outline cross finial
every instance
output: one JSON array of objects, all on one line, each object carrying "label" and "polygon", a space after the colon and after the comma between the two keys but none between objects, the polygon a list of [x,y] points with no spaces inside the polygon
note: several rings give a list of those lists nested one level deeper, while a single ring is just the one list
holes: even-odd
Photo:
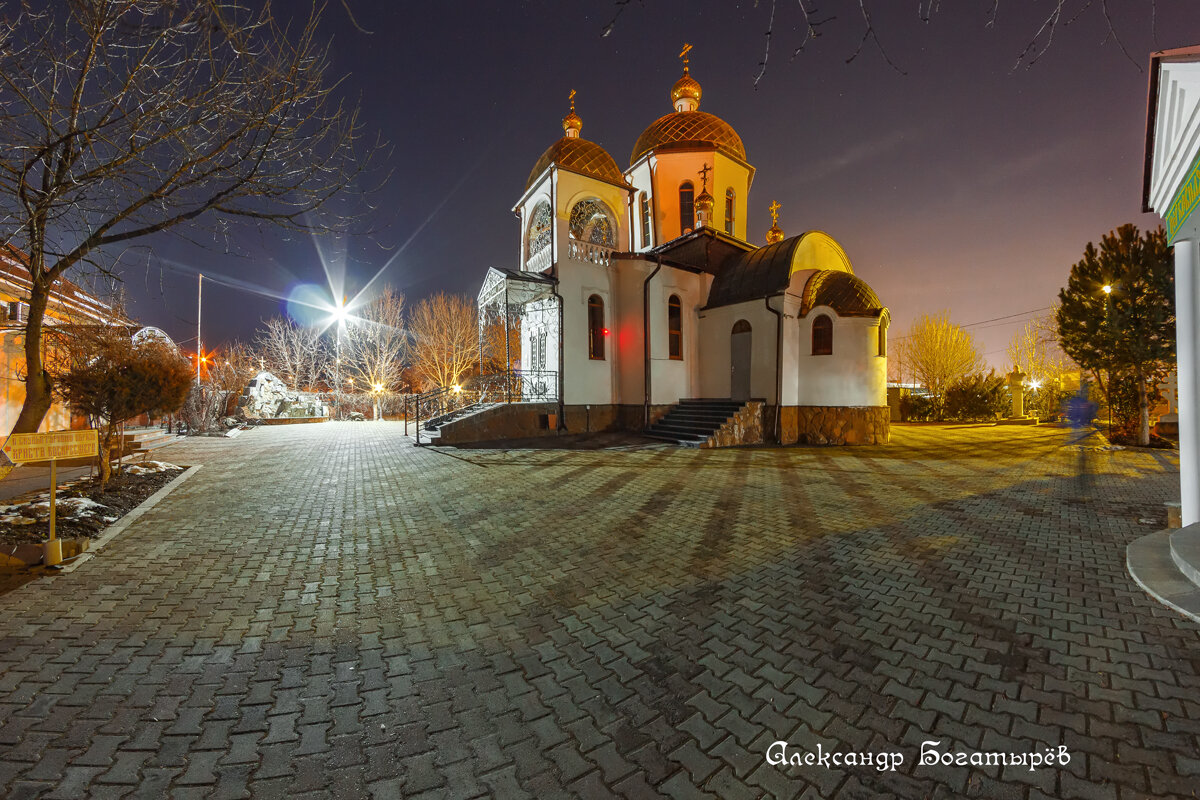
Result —
[{"label": "cross finial", "polygon": [[682,50],[679,55],[679,58],[683,59],[684,74],[688,74],[689,70],[689,52],[692,48],[692,45],[685,43]]},{"label": "cross finial", "polygon": [[778,216],[778,212],[781,207],[777,201],[773,201],[769,208],[772,217],[772,221],[773,225],[777,225]]},{"label": "cross finial", "polygon": [[711,170],[711,167],[705,163],[702,168],[702,169],[698,171],[702,178],[702,192],[706,191],[707,178],[708,174]]},{"label": "cross finial", "polygon": [[576,94],[576,90],[572,89],[569,94],[570,109],[573,113],[575,109],[574,102],[574,98]]}]

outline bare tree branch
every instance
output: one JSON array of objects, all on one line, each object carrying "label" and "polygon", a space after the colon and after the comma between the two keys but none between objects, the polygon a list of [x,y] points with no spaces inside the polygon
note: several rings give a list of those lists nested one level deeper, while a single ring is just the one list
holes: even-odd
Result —
[{"label": "bare tree branch", "polygon": [[337,100],[338,82],[330,78],[328,51],[319,33],[320,5],[313,1],[307,12],[288,6],[296,24],[276,21],[269,0],[248,5],[234,0],[63,0],[49,4],[18,0],[0,13],[0,241],[23,250],[33,281],[26,334],[27,396],[15,430],[35,430],[49,404],[51,384],[38,355],[45,299],[65,271],[89,265],[112,272],[105,248],[164,232],[184,232],[206,222],[221,234],[238,220],[304,230],[340,228],[349,220],[313,215],[365,173],[378,146],[364,143],[357,110]]}]

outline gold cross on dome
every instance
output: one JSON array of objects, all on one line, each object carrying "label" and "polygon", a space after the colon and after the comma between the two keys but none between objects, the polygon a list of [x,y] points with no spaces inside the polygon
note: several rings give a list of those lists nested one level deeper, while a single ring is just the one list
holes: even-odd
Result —
[{"label": "gold cross on dome", "polygon": [[576,90],[572,89],[569,94],[570,108],[573,113],[574,110],[574,98],[576,94]]},{"label": "gold cross on dome", "polygon": [[685,73],[687,73],[689,68],[689,52],[692,48],[692,45],[685,43],[678,57],[682,59]]},{"label": "gold cross on dome", "polygon": [[778,211],[781,207],[777,201],[773,201],[769,207],[770,213],[771,211],[773,225],[777,224],[778,215]]},{"label": "gold cross on dome", "polygon": [[697,172],[702,176],[703,183],[702,184],[702,192],[706,191],[707,177],[711,169],[708,164],[704,164],[701,170]]}]

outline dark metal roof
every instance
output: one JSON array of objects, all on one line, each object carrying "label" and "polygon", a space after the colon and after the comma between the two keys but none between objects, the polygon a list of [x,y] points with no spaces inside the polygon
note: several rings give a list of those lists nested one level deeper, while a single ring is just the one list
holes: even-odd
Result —
[{"label": "dark metal roof", "polygon": [[703,272],[718,274],[727,262],[755,249],[753,245],[712,228],[704,227],[674,239],[649,251],[668,261],[678,264],[682,264]]},{"label": "dark metal roof", "polygon": [[[797,256],[797,250],[810,234],[828,239],[818,232],[807,232],[726,260],[716,273],[709,295],[707,307],[719,307],[779,295],[788,288]],[[870,286],[849,271],[847,262],[847,269],[817,269],[805,284],[800,314],[805,314],[816,305],[828,305],[841,316],[877,316],[884,307]]]},{"label": "dark metal roof", "polygon": [[723,306],[776,295],[784,291],[788,287],[794,252],[803,236],[796,236],[758,249],[726,262],[716,274],[710,291],[707,306],[712,307]]},{"label": "dark metal roof", "polygon": [[883,307],[878,297],[868,284],[850,273],[831,270],[821,270],[812,275],[805,285],[800,313],[806,316],[813,307],[824,305],[832,308],[841,316],[878,316]]}]

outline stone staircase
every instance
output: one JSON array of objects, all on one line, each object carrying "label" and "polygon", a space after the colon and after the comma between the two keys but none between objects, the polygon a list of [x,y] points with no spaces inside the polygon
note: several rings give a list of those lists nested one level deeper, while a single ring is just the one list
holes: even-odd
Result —
[{"label": "stone staircase", "polygon": [[469,404],[442,415],[426,420],[421,420],[421,428],[420,435],[423,444],[436,444],[440,441],[442,428],[453,423],[481,413],[502,404],[489,402],[478,402]]},{"label": "stone staircase", "polygon": [[1127,546],[1127,568],[1131,576],[1143,589],[1160,602],[1195,621],[1200,622],[1200,523],[1181,528],[1162,530],[1137,539]]},{"label": "stone staircase", "polygon": [[121,444],[121,453],[125,457],[141,454],[146,454],[157,448],[179,441],[182,437],[167,433],[160,428],[126,429]]},{"label": "stone staircase", "polygon": [[717,435],[748,404],[724,398],[688,398],[671,407],[665,415],[642,433],[647,437],[675,443],[684,446],[697,447],[714,446]]}]

